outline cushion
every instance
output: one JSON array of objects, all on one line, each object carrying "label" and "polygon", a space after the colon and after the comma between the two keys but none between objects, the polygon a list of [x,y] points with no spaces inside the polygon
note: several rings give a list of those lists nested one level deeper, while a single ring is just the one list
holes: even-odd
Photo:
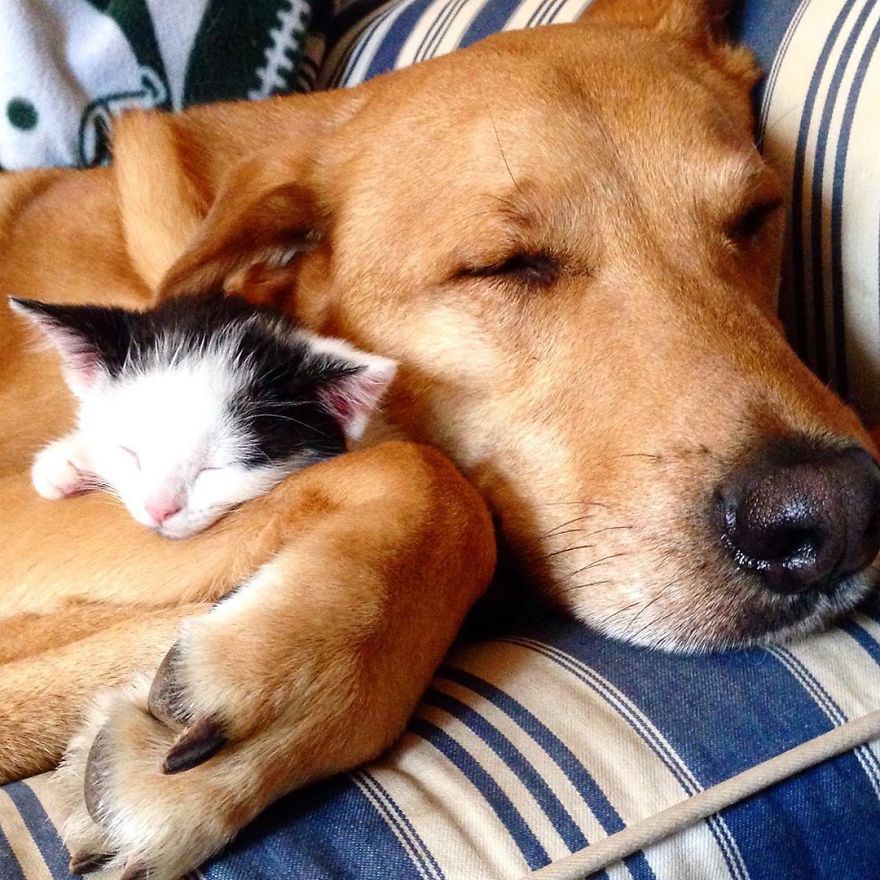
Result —
[{"label": "cushion", "polygon": [[[663,654],[601,638],[570,620],[549,618],[495,640],[459,648],[441,670],[400,743],[385,757],[371,766],[291,795],[270,808],[224,854],[201,869],[205,880],[372,880],[518,878],[627,826],[638,826],[656,813],[789,748],[880,707],[880,611],[858,614],[840,627],[796,645],[705,656]],[[597,875],[605,880],[764,878],[771,880],[866,880],[880,875],[880,741],[823,763],[717,814]],[[58,836],[60,810],[46,776],[0,788],[0,878],[66,878],[67,855]]]},{"label": "cushion", "polygon": [[[108,134],[113,116],[130,107],[177,109],[196,103],[233,98],[260,98],[309,86],[316,70],[313,47],[307,44],[307,32],[315,0],[153,0],[18,0],[0,5],[0,168],[17,169],[47,165],[92,166],[108,159]],[[305,49],[311,63],[299,67]]]}]

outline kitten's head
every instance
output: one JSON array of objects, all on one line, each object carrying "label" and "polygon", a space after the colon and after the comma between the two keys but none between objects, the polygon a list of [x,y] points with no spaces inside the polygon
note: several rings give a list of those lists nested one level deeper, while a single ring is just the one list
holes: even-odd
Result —
[{"label": "kitten's head", "polygon": [[168,537],[183,538],[202,530],[235,505],[262,494],[287,475],[305,465],[345,451],[347,441],[357,440],[395,373],[395,362],[359,351],[343,341],[314,336],[276,314],[231,296],[176,297],[145,313],[88,305],[62,305],[11,299],[9,304],[41,330],[61,354],[65,380],[80,402],[79,428],[92,472],[121,498],[135,519]]}]

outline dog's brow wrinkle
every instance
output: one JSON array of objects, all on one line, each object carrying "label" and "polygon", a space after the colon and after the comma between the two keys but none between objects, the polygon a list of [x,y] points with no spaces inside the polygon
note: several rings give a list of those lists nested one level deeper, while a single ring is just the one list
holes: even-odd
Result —
[{"label": "dog's brow wrinkle", "polygon": [[489,113],[496,139],[502,159],[509,175],[517,191],[523,193],[512,171],[503,149],[494,116],[490,109]]}]

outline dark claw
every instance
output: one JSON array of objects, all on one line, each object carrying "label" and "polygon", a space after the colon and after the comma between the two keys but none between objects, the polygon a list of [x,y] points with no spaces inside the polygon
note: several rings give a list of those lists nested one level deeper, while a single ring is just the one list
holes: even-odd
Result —
[{"label": "dark claw", "polygon": [[108,772],[105,744],[106,734],[102,728],[95,738],[90,749],[86,763],[84,786],[84,799],[87,812],[96,823],[100,825],[102,802],[101,786]]},{"label": "dark claw", "polygon": [[74,853],[71,857],[69,864],[69,874],[77,876],[88,874],[101,869],[114,857],[110,854],[104,853]]},{"label": "dark claw", "polygon": [[120,880],[148,880],[149,872],[148,868],[143,863],[137,862],[128,864]]},{"label": "dark claw", "polygon": [[157,719],[173,729],[179,730],[186,727],[190,720],[188,711],[184,708],[182,695],[176,681],[176,668],[180,658],[180,650],[179,645],[175,643],[168,651],[162,661],[153,680],[148,699],[148,707],[151,714]]},{"label": "dark claw", "polygon": [[163,773],[174,774],[188,770],[203,763],[215,755],[227,742],[227,738],[223,733],[219,724],[213,719],[208,717],[195,722],[181,735],[166,755],[163,764]]}]

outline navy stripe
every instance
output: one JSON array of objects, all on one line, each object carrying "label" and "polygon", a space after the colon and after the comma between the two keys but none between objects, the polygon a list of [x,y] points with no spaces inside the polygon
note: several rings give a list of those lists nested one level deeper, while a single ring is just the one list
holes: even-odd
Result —
[{"label": "navy stripe", "polygon": [[466,47],[491,34],[503,29],[520,4],[520,0],[495,0],[495,2],[485,3],[464,34],[461,41],[461,46]]},{"label": "navy stripe", "polygon": [[555,6],[552,7],[542,18],[540,24],[544,25],[552,22],[556,16],[568,0],[556,0]]},{"label": "navy stripe", "polygon": [[[776,657],[759,650],[692,656],[671,655],[604,639],[573,624],[560,621],[535,629],[536,636],[593,668],[638,707],[668,741],[703,787],[709,787],[832,728],[829,721]],[[850,752],[725,810],[722,815],[735,840],[752,880],[773,880],[797,876],[795,865],[816,866],[812,875],[848,880],[880,877],[880,835],[853,831],[880,826],[880,804],[860,764]]]},{"label": "navy stripe", "polygon": [[424,697],[424,702],[439,708],[461,721],[489,747],[527,788],[565,842],[571,852],[587,846],[588,840],[573,818],[532,764],[510,740],[477,711],[450,695],[431,688]]},{"label": "navy stripe", "polygon": [[510,642],[538,653],[556,663],[598,694],[617,711],[620,716],[653,750],[688,795],[692,795],[699,791],[699,787],[687,772],[687,767],[683,765],[669,749],[666,743],[649,727],[644,725],[639,717],[621,703],[605,680],[588,667],[589,676],[575,659],[553,646],[523,640],[511,639]]},{"label": "navy stripe", "polygon": [[240,833],[224,852],[201,869],[206,880],[277,880],[281,878],[307,878],[313,880],[423,880],[423,876],[383,815],[363,792],[346,776],[339,776],[287,796],[270,807]]},{"label": "navy stripe", "polygon": [[382,802],[384,808],[387,812],[387,818],[400,829],[403,836],[408,839],[415,850],[413,857],[426,873],[441,880],[445,877],[444,873],[431,852],[408,818],[381,783],[372,775],[365,771],[356,775],[363,785],[370,789],[374,796]]},{"label": "navy stripe", "polygon": [[354,44],[349,50],[347,57],[336,82],[337,86],[343,80],[353,73],[360,60],[367,52],[373,36],[377,33],[388,16],[394,13],[393,9],[384,11],[368,22],[358,35]]},{"label": "navy stripe", "polygon": [[349,42],[343,55],[333,72],[330,83],[331,87],[337,87],[345,80],[349,73],[356,65],[364,53],[372,35],[380,25],[395,9],[392,8],[388,10],[384,9],[371,18],[365,19],[357,29],[355,34],[348,36]]},{"label": "navy stripe", "polygon": [[[861,91],[874,53],[880,39],[880,23],[876,23],[871,33],[848,93],[835,160],[832,196],[831,219],[831,271],[834,312],[834,329],[837,342],[837,370],[839,378],[838,390],[845,396],[848,391],[846,364],[846,355],[843,276],[843,212],[844,178],[853,120]],[[873,4],[869,4],[869,9],[874,9]],[[877,125],[876,119],[870,124]]]},{"label": "navy stripe", "polygon": [[451,25],[467,0],[452,0],[452,2],[447,2],[444,9],[431,25],[429,31],[415,55],[415,62],[420,62],[432,56],[448,32]]},{"label": "navy stripe", "polygon": [[[841,85],[855,45],[860,36],[873,9],[872,3],[866,3],[857,18],[848,36],[835,67],[824,102],[817,135],[810,209],[811,233],[813,304],[815,311],[816,335],[821,338],[821,344],[817,349],[816,368],[821,375],[832,378],[840,393],[845,394],[845,389],[839,382],[845,380],[845,363],[843,372],[837,371],[832,375],[829,369],[829,360],[826,348],[828,343],[826,327],[825,302],[825,290],[823,242],[824,210],[823,202],[824,169],[828,145],[827,141]],[[842,328],[835,328],[834,345],[838,363],[845,348],[845,342],[842,336]],[[830,292],[833,306],[843,294],[839,287],[832,285]],[[838,145],[838,158],[841,152]]]},{"label": "navy stripe", "polygon": [[526,25],[527,29],[536,26],[540,23],[544,13],[552,4],[553,0],[543,0],[535,9],[527,21]]},{"label": "navy stripe", "polygon": [[25,880],[25,876],[18,860],[14,854],[1,827],[0,829],[0,877],[4,880]]},{"label": "navy stripe", "polygon": [[[643,722],[639,715],[626,707],[603,679],[588,667],[581,668],[573,658],[551,646],[512,639],[512,643],[521,645],[541,654],[561,666],[605,699],[641,738],[646,742],[663,762],[689,796],[699,791],[700,786],[690,775],[687,768],[652,729]],[[716,816],[707,818],[707,826],[715,839],[730,872],[735,877],[742,876],[742,865],[730,832],[724,823]]]},{"label": "navy stripe", "polygon": [[[800,660],[791,652],[784,648],[777,648],[773,651],[789,663],[794,676],[826,713],[835,726],[843,725],[849,720],[848,716],[824,686]],[[866,773],[874,785],[876,791],[880,775],[877,758],[869,747],[862,745],[854,750]]]},{"label": "navy stripe", "polygon": [[425,719],[417,717],[411,722],[409,729],[426,740],[450,761],[457,766],[471,784],[473,784],[493,810],[519,849],[530,869],[535,870],[550,863],[548,854],[512,802],[494,780],[466,750],[443,730]]},{"label": "navy stripe", "polygon": [[[767,75],[755,91],[754,100],[756,110],[761,107],[762,101],[766,101],[765,95],[771,95],[775,81],[793,35],[810,0],[773,0],[773,3],[753,2],[735,3],[729,18],[729,30],[735,41],[746,43],[754,54],[759,66]],[[766,118],[756,113],[759,123],[757,132],[758,140],[762,139]]]},{"label": "navy stripe", "polygon": [[[847,0],[834,21],[818,58],[809,85],[799,128],[792,179],[791,220],[791,244],[793,277],[791,296],[794,342],[801,356],[810,361],[807,343],[806,310],[809,305],[818,323],[822,310],[818,304],[806,302],[807,292],[805,288],[804,248],[803,196],[807,149],[811,124],[820,85],[829,57],[846,20],[857,0]],[[818,337],[817,346],[824,345],[824,337]],[[818,370],[821,379],[827,380],[827,376]]]},{"label": "navy stripe", "polygon": [[377,75],[393,70],[400,52],[407,38],[420,18],[431,4],[433,0],[416,0],[404,9],[398,16],[385,35],[369,65],[364,79],[369,79]]},{"label": "navy stripe", "polygon": [[[472,673],[449,666],[443,666],[437,676],[454,682],[473,691],[491,702],[507,715],[539,745],[565,774],[605,831],[610,834],[623,829],[625,825],[614,807],[581,762],[558,737],[524,706],[511,695]],[[643,853],[638,853],[626,859],[626,865],[636,880],[654,880],[655,876]]]},{"label": "navy stripe", "polygon": [[3,789],[13,801],[20,815],[39,850],[53,877],[68,877],[69,855],[52,823],[32,789],[22,781],[6,785]]},{"label": "navy stripe", "polygon": [[878,666],[880,666],[880,645],[871,635],[866,629],[854,621],[848,620],[843,623],[841,628],[857,642],[869,655]]}]

